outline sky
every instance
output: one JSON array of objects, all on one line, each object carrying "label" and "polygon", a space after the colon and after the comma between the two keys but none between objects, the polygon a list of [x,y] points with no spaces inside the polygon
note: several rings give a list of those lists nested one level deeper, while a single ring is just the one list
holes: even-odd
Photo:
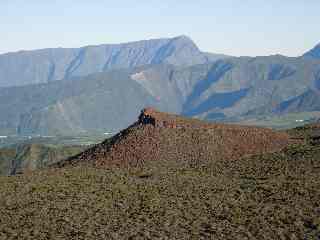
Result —
[{"label": "sky", "polygon": [[146,39],[172,37],[182,35],[188,35],[198,45],[201,50],[214,53],[221,53],[236,56],[257,56],[279,54],[290,56],[299,56],[320,42],[320,34],[319,30],[320,16],[319,12],[320,6],[320,0],[195,0],[164,0],[160,1],[148,0],[115,0],[111,1],[95,0],[0,0],[0,53],[54,47],[77,47],[110,43],[120,43]]}]

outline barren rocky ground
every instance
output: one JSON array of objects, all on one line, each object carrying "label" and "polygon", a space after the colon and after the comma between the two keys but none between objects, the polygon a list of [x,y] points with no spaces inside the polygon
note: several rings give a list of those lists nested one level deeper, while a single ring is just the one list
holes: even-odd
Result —
[{"label": "barren rocky ground", "polygon": [[[72,162],[77,166],[70,165],[70,161],[61,165],[59,169],[55,168],[18,176],[0,178],[0,239],[320,239],[320,147],[316,134],[318,126],[308,126],[289,131],[291,140],[277,150],[273,146],[268,153],[253,153],[233,158],[220,157],[210,161],[173,161],[174,156],[147,162],[145,158],[142,164],[109,164],[109,157],[103,158],[93,164],[78,164],[78,160]],[[288,136],[284,133],[278,134],[268,130],[261,130],[271,142],[271,137]],[[117,143],[120,149],[128,144],[133,137],[121,139]],[[111,146],[104,156],[113,152]],[[169,130],[178,131],[179,126]],[[115,142],[109,144],[117,149]],[[242,138],[244,142],[254,141]],[[192,139],[185,136],[187,142]],[[187,145],[183,145],[188,152]],[[134,141],[132,147],[136,146]]]},{"label": "barren rocky ground", "polygon": [[108,166],[113,165],[131,167],[143,166],[146,162],[153,161],[160,162],[165,160],[174,162],[195,165],[202,163],[213,162],[219,159],[237,159],[243,156],[254,154],[278,151],[288,145],[290,140],[288,134],[284,132],[277,132],[270,129],[232,125],[207,123],[199,120],[184,118],[176,115],[159,112],[153,109],[144,109],[139,117],[138,121],[128,128],[113,137],[81,154],[58,164],[61,167],[71,165],[87,164],[95,166]]}]

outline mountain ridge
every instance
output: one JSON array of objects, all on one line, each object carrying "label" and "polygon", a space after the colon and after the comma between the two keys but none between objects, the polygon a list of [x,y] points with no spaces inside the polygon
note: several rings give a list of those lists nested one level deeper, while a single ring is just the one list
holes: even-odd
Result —
[{"label": "mountain ridge", "polygon": [[37,83],[42,83],[74,77],[85,76],[93,73],[112,70],[130,68],[151,64],[156,64],[165,63],[180,66],[187,66],[206,63],[215,57],[217,58],[224,57],[223,55],[215,55],[213,54],[209,57],[201,51],[189,37],[183,35],[172,38],[167,38],[144,40],[119,44],[111,44],[91,45],[79,48],[51,48],[36,50],[15,52],[0,55],[0,87],[5,87],[25,85]]}]

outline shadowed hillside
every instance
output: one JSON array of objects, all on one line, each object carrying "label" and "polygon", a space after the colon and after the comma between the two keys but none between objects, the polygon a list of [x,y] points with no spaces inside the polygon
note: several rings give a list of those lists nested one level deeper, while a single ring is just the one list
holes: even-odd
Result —
[{"label": "shadowed hillside", "polygon": [[0,175],[12,175],[24,173],[33,171],[45,168],[47,166],[65,159],[84,151],[88,147],[82,146],[57,146],[48,144],[34,143],[28,144],[20,144],[0,149]]}]

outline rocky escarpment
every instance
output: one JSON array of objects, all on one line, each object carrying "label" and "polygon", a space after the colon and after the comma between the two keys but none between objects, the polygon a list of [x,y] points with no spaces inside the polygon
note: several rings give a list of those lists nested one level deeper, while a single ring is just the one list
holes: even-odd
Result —
[{"label": "rocky escarpment", "polygon": [[194,119],[188,119],[181,117],[177,116],[179,115],[169,114],[159,112],[152,108],[146,108],[141,111],[141,113],[138,118],[138,122],[135,124],[145,125],[150,124],[157,128],[170,128],[174,129],[191,128],[207,128],[211,126],[212,127],[213,125],[209,123],[202,121]]},{"label": "rocky escarpment", "polygon": [[117,134],[112,138],[82,153],[75,157],[59,163],[59,167],[70,165],[86,164],[105,167],[113,165],[130,167],[131,166],[142,166],[151,161],[171,161],[179,163],[196,164],[203,162],[232,159],[236,159],[246,155],[277,151],[287,146],[289,142],[289,136],[285,133],[280,133],[269,129],[232,125],[207,123],[196,119],[188,119],[175,115],[159,112],[151,108],[147,108],[142,111],[137,121],[133,125]]}]

